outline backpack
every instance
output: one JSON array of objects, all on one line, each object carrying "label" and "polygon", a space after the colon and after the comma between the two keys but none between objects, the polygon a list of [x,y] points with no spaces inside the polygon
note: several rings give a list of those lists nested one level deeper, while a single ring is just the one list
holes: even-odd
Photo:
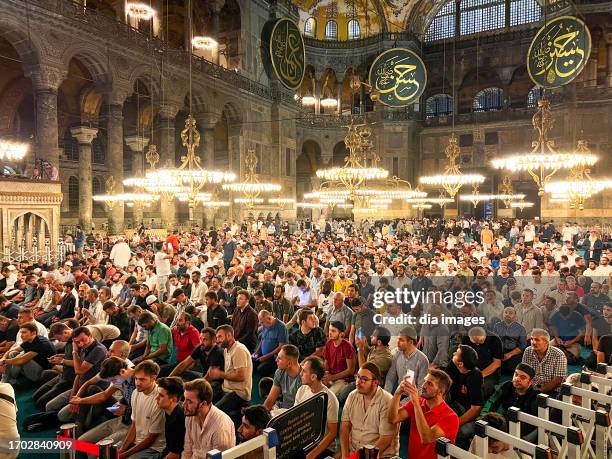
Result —
[{"label": "backpack", "polygon": [[51,411],[49,412],[42,412],[33,414],[27,417],[23,420],[22,425],[24,431],[29,432],[37,432],[50,429],[55,429],[59,427],[61,423],[58,418],[58,411]]}]

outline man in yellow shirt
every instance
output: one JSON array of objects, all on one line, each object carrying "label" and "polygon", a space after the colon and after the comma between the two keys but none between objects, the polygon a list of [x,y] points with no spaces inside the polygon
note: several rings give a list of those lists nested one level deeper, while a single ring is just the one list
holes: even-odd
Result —
[{"label": "man in yellow shirt", "polygon": [[345,271],[343,268],[338,268],[338,276],[334,283],[334,291],[343,293],[346,297],[348,291],[348,287],[353,283],[348,277],[347,279]]}]

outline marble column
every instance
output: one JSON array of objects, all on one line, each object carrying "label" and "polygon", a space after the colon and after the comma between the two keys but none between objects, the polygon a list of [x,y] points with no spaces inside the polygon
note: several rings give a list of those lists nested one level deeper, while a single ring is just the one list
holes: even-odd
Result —
[{"label": "marble column", "polygon": [[54,166],[59,167],[60,150],[58,146],[58,97],[58,89],[68,72],[55,67],[44,65],[39,65],[25,70],[25,75],[32,80],[35,103],[36,119],[36,158],[46,160]]},{"label": "marble column", "polygon": [[[160,163],[157,167],[163,167],[169,162],[173,168],[176,164],[175,151],[176,146],[175,141],[175,117],[179,109],[179,104],[175,105],[163,105],[159,107],[158,129],[160,141],[159,140],[158,150],[160,154]],[[173,229],[177,223],[177,211],[174,198],[170,200],[161,198],[161,220],[163,228],[168,229]]]},{"label": "marble column", "polygon": [[[108,146],[107,154],[108,166],[110,174],[114,178],[115,187],[113,191],[116,194],[123,193],[124,165],[123,155],[124,151],[123,126],[123,108],[121,104],[111,104],[108,108],[107,138]],[[125,210],[123,201],[115,204],[109,214],[109,230],[110,234],[116,234],[121,233],[124,229],[124,212]]]},{"label": "marble column", "polygon": [[338,81],[337,84],[336,90],[337,96],[336,94],[337,100],[337,112],[340,116],[342,113],[342,105],[343,85],[343,81]]},{"label": "marble column", "polygon": [[[130,148],[133,153],[132,166],[132,172],[134,176],[139,177],[144,176],[144,151],[150,139],[142,136],[130,136],[125,138],[125,143]],[[143,210],[143,205],[139,203],[135,203],[133,209],[133,227],[135,228],[142,223],[144,211]]]},{"label": "marble column", "polygon": [[71,133],[78,142],[79,148],[79,221],[83,230],[86,234],[90,232],[92,227],[93,202],[92,169],[92,148],[91,143],[98,133],[98,129],[85,126],[71,127]]},{"label": "marble column", "polygon": [[[242,133],[241,126],[235,125],[228,128],[228,151],[230,160],[229,169],[235,171],[241,179],[243,167],[242,160],[242,153],[243,149],[242,140]],[[230,196],[229,219],[239,223],[241,220],[241,208],[239,204],[234,204],[232,199],[238,197],[238,193],[230,192]]]},{"label": "marble column", "polygon": [[607,59],[607,64],[606,81],[607,87],[612,87],[612,33],[606,33]]}]

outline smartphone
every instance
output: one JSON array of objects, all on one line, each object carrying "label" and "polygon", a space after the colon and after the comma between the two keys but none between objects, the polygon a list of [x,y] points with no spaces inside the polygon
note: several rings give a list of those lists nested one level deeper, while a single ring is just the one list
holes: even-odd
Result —
[{"label": "smartphone", "polygon": [[361,326],[357,331],[357,337],[361,340],[363,338],[363,334]]},{"label": "smartphone", "polygon": [[120,409],[120,405],[119,404],[115,404],[111,406],[106,408],[109,411],[114,414],[114,413]]},{"label": "smartphone", "polygon": [[414,384],[415,374],[414,370],[408,369],[406,373],[405,378],[412,384]]}]

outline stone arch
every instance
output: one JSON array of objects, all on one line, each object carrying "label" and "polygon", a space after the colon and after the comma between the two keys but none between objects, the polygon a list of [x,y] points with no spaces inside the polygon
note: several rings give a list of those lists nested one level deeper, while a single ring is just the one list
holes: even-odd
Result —
[{"label": "stone arch", "polygon": [[84,49],[80,43],[76,45],[73,45],[64,50],[61,60],[64,64],[64,68],[68,68],[71,60],[76,59],[88,70],[94,82],[98,86],[107,86],[112,84],[114,77],[112,70],[107,66],[108,57],[101,54],[92,48]]},{"label": "stone arch", "polygon": [[20,105],[29,93],[31,93],[31,82],[22,77],[17,77],[4,89],[0,98],[0,134],[8,134],[12,132],[16,114]]},{"label": "stone arch", "polygon": [[130,88],[134,88],[137,80],[140,80],[147,88],[150,94],[154,100],[159,100],[161,92],[159,85],[158,79],[153,73],[151,65],[140,64],[133,68],[130,73],[128,80]]},{"label": "stone arch", "polygon": [[10,239],[14,239],[16,247],[21,247],[24,241],[23,247],[27,250],[31,250],[35,247],[41,252],[44,248],[46,239],[51,237],[51,226],[46,216],[36,211],[30,210],[26,210],[11,216],[9,228],[10,234]]},{"label": "stone arch", "polygon": [[338,142],[334,145],[333,150],[331,161],[332,165],[337,166],[343,166],[345,163],[345,158],[348,154],[348,151],[344,142],[344,140]]},{"label": "stone arch", "polygon": [[23,63],[24,69],[33,67],[40,63],[40,51],[42,47],[38,37],[34,35],[29,36],[24,30],[23,22],[15,20],[9,17],[0,18],[0,36],[9,42],[15,49],[19,55]]},{"label": "stone arch", "polygon": [[230,124],[242,124],[242,118],[240,104],[235,101],[231,100],[227,100],[220,104],[223,108],[222,111],[225,115],[227,119]]}]

